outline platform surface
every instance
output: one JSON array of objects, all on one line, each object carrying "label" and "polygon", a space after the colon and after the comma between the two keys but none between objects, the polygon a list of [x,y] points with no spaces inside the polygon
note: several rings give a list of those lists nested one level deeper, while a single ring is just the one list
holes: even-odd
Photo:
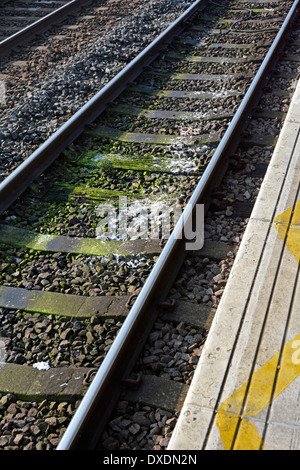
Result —
[{"label": "platform surface", "polygon": [[230,450],[235,449],[300,450],[300,296],[299,279],[300,243],[300,84],[298,83],[285,121],[228,281],[216,314],[190,388],[167,450],[196,450],[203,449]]}]

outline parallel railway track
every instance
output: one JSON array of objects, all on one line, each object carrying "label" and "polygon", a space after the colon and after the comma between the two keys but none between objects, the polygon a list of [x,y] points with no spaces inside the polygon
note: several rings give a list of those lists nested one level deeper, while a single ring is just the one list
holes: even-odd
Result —
[{"label": "parallel railway track", "polygon": [[24,43],[36,35],[41,34],[48,28],[54,24],[61,21],[71,14],[74,14],[79,7],[89,3],[87,1],[77,0],[65,1],[61,0],[45,1],[39,2],[25,2],[21,1],[9,2],[4,2],[4,6],[1,7],[0,28],[0,57],[4,57],[9,55],[10,51],[18,46],[24,45]]},{"label": "parallel railway track", "polygon": [[[56,356],[51,355],[51,343],[41,336],[43,346],[30,353],[21,334],[17,343],[13,338],[7,342],[11,361],[22,365],[23,371],[35,362],[48,361],[62,372],[70,363],[82,375],[93,367],[98,370],[58,448],[95,448],[120,394],[122,383],[128,379],[146,342],[160,307],[171,308],[173,304],[164,304],[186,255],[182,216],[168,240],[152,239],[147,232],[146,240],[114,240],[115,233],[108,233],[112,240],[106,240],[101,213],[104,203],[117,210],[119,196],[134,204],[153,204],[160,199],[168,205],[175,204],[182,208],[189,202],[184,214],[203,202],[207,211],[212,194],[225,173],[230,155],[235,151],[261,93],[261,88],[277,60],[290,26],[297,12],[297,2],[286,3],[282,11],[278,3],[254,2],[249,5],[244,2],[230,2],[211,6],[199,1],[120,74],[0,185],[2,219],[0,233],[3,272],[0,299],[2,308],[17,325],[25,312],[50,315],[41,330],[55,328],[55,315],[63,315],[62,323],[68,332]],[[243,145],[272,146],[282,114],[262,111],[256,119],[268,119],[275,129],[269,135],[251,134],[243,139]],[[200,348],[205,336],[205,327],[198,324],[197,339],[191,352]],[[103,338],[109,324],[114,325],[107,343]],[[226,254],[232,246],[226,244],[214,245]],[[82,332],[82,325],[75,327],[76,322],[85,322],[88,333]],[[204,258],[208,244],[195,254]],[[211,311],[212,303],[207,296],[205,308]],[[187,305],[179,303],[179,310],[186,312]],[[143,224],[139,218],[136,228],[142,230]],[[132,293],[134,303],[126,306]],[[85,360],[79,359],[85,347]],[[73,399],[84,392],[75,391]],[[192,321],[187,331],[195,329]],[[119,329],[115,341],[108,347]],[[32,184],[38,176],[39,184]],[[172,44],[174,33],[178,36]]]}]

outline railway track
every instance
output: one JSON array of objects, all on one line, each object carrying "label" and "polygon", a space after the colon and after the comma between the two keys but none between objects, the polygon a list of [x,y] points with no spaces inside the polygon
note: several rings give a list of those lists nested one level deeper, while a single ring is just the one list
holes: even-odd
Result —
[{"label": "railway track", "polygon": [[61,23],[50,28],[38,37],[13,50],[9,56],[0,58],[0,102],[1,116],[0,120],[2,149],[0,160],[0,182],[6,177],[23,161],[46,140],[121,70],[131,60],[187,8],[188,4],[175,4],[170,0],[166,0],[163,6],[156,0],[149,4],[133,0],[129,3],[122,0],[110,0],[104,4],[102,0],[95,0],[92,5],[80,8],[75,17],[70,17]]},{"label": "railway track", "polygon": [[0,29],[0,57],[6,57],[12,50],[18,46],[24,46],[25,42],[31,39],[35,36],[44,32],[48,28],[54,24],[62,21],[69,15],[74,14],[79,7],[89,3],[87,1],[75,0],[68,1],[66,0],[48,0],[25,2],[21,0],[11,2],[3,2],[3,6],[1,6]]},{"label": "railway track", "polygon": [[[296,3],[260,2],[228,2],[205,6],[204,2],[197,2],[199,7],[182,27],[181,20],[176,25],[181,34],[159,55],[164,40],[156,41],[154,53],[156,59],[141,64],[143,53],[136,62],[143,71],[123,72],[115,78],[113,93],[108,85],[95,97],[92,116],[88,108],[73,117],[74,131],[69,123],[51,139],[56,147],[59,141],[58,153],[47,142],[1,184],[1,282],[0,295],[2,322],[1,334],[5,360],[0,370],[3,398],[4,421],[13,423],[13,417],[7,417],[12,409],[23,408],[24,421],[41,410],[48,421],[34,432],[32,421],[24,422],[25,431],[14,433],[11,439],[3,429],[3,447],[57,446],[70,416],[78,408],[59,446],[65,448],[96,445],[123,387],[127,389],[139,385],[147,389],[152,384],[157,392],[136,410],[134,426],[130,432],[118,417],[111,428],[118,436],[139,435],[141,443],[145,437],[145,422],[156,423],[144,417],[155,398],[161,410],[169,407],[165,413],[157,412],[164,427],[171,412],[178,411],[178,399],[185,394],[209,327],[209,322],[222,292],[238,241],[234,244],[220,231],[189,255],[177,284],[173,284],[186,255],[183,247],[187,240],[176,238],[176,234],[158,233],[153,238],[140,212],[157,208],[159,202],[169,209],[176,207],[180,215],[189,200],[194,205],[212,200],[210,226],[213,234],[214,217],[234,217],[236,197],[225,199],[212,175],[217,168],[219,181],[224,176],[228,161],[217,161],[222,150],[228,158],[236,148],[258,98],[253,83],[260,89],[280,48],[278,32],[292,6],[296,11]],[[242,140],[242,149],[260,154],[256,161],[262,172],[266,167],[265,161],[276,138],[289,96],[288,86],[297,76],[298,59],[289,54],[278,65],[277,83],[272,92],[280,104],[278,109],[257,108]],[[236,154],[231,164],[235,169],[248,168],[241,176],[253,171],[248,151],[247,163]],[[173,404],[162,404],[160,384],[175,388]],[[117,442],[110,427],[105,436],[111,443],[100,443],[104,448]],[[121,95],[118,78],[131,82]],[[42,426],[47,429],[50,444],[42,443]],[[141,390],[124,393],[142,401]],[[120,230],[124,211],[128,217],[125,233]],[[20,371],[26,380],[12,390]],[[257,77],[261,64],[267,62],[269,68]],[[243,228],[245,216],[232,223]],[[298,50],[296,33],[290,46]],[[121,350],[127,365],[116,357]],[[101,405],[90,400],[101,395]],[[198,278],[191,287],[186,285],[193,277]],[[46,411],[46,399],[51,401],[50,411]],[[236,139],[225,141],[231,131]],[[164,312],[155,324],[159,308]],[[181,286],[188,294],[177,294]],[[294,19],[294,9],[287,18]],[[267,131],[260,132],[264,122]],[[23,187],[16,186],[22,178]],[[85,394],[91,376],[92,382]],[[166,38],[171,41],[173,32]]]}]

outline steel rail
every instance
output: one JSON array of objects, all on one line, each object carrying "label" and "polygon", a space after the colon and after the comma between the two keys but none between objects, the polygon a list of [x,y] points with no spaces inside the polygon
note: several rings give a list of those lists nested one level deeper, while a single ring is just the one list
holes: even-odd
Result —
[{"label": "steel rail", "polygon": [[204,7],[208,0],[197,0],[176,20],[164,31],[134,59],[126,66],[106,85],[78,111],[34,152],[23,162],[6,178],[0,184],[0,214],[4,212],[29,186],[36,178],[42,174],[44,170],[48,168],[68,145],[72,143],[83,131],[89,125],[100,115],[113,100],[117,98],[127,85],[137,77],[145,67],[149,65],[174,36],[182,30],[192,15],[200,8]]},{"label": "steel rail", "polygon": [[129,313],[108,353],[94,378],[58,446],[56,450],[91,449],[95,447],[106,422],[120,393],[123,381],[133,369],[136,360],[140,353],[157,315],[160,303],[164,301],[178,273],[186,254],[185,222],[195,217],[196,207],[207,202],[215,186],[216,174],[220,180],[225,173],[229,156],[233,153],[237,146],[253,110],[259,99],[262,87],[266,80],[271,69],[277,61],[289,28],[298,12],[299,0],[295,1],[247,92],[199,182],[189,202],[170,237]]},{"label": "steel rail", "polygon": [[0,57],[4,57],[14,48],[24,43],[30,39],[35,35],[39,34],[44,31],[51,26],[54,22],[61,21],[70,13],[75,11],[75,9],[85,4],[90,3],[90,0],[71,0],[71,1],[48,14],[31,24],[23,28],[19,31],[0,42]]}]

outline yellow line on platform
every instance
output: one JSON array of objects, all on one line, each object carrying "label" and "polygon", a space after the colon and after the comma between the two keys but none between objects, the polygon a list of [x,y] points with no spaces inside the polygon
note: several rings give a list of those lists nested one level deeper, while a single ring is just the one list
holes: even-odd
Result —
[{"label": "yellow line on platform", "polygon": [[[242,409],[248,387],[248,381],[223,402],[218,409],[217,418],[217,424],[225,449],[229,450],[233,448],[237,450],[259,450],[262,446],[262,440],[257,431],[255,425],[243,416],[254,417],[261,411],[270,404],[272,397],[276,375],[280,358],[280,350],[276,355],[271,358],[266,364],[253,374],[249,388],[242,417]],[[284,346],[280,367],[274,393],[274,399],[294,381],[300,373],[300,333],[296,337]]]},{"label": "yellow line on platform", "polygon": [[[284,241],[286,238],[286,245],[291,252],[295,257],[299,265],[300,262],[300,201],[298,201],[295,206],[295,210],[292,216],[293,206],[275,218],[274,225],[279,234]],[[288,234],[287,233],[288,229]]]},{"label": "yellow line on platform", "polygon": [[[225,449],[254,450],[262,449],[263,445],[262,439],[259,434],[255,426],[248,418],[254,417],[265,408],[284,390],[293,382],[300,373],[300,333],[295,338],[285,345],[282,352],[280,351],[258,370],[254,372],[250,383],[248,381],[237,390],[220,405],[218,409],[216,421]],[[274,225],[282,239],[286,241],[286,245],[295,257],[298,263],[300,262],[300,201],[298,201],[293,212],[293,207],[287,210],[274,219]]]}]

